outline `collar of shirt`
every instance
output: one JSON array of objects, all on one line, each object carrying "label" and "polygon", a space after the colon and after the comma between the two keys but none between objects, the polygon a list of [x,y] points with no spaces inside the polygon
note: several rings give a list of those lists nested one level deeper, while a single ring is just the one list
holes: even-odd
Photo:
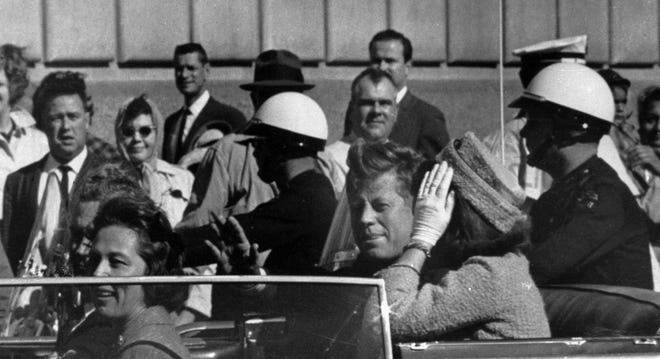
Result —
[{"label": "collar of shirt", "polygon": [[182,141],[184,143],[195,120],[206,105],[210,99],[210,95],[207,89],[202,94],[198,99],[194,101],[188,109],[190,112],[190,114],[186,115],[185,122],[182,135]]},{"label": "collar of shirt", "polygon": [[200,97],[193,102],[188,108],[192,116],[192,118],[196,118],[209,101],[210,97],[208,90],[204,90],[204,91],[200,96]]},{"label": "collar of shirt", "polygon": [[[53,158],[51,154],[49,153],[44,167],[39,180],[39,187],[37,199],[37,204],[41,203],[41,200],[45,190],[48,176],[50,172],[55,171],[56,175],[59,180],[62,180],[62,174],[57,169],[61,164]],[[68,191],[71,191],[75,180],[82,167],[83,163],[88,155],[88,150],[84,146],[83,151],[66,164],[71,168],[69,175]]]},{"label": "collar of shirt", "polygon": [[396,101],[398,105],[402,100],[405,95],[406,95],[407,91],[407,86],[405,86],[397,93],[396,97]]},{"label": "collar of shirt", "polygon": [[[71,168],[71,172],[76,176],[80,171],[88,153],[87,147],[83,147],[83,150],[79,154],[66,164]],[[60,163],[49,153],[46,163],[44,167],[43,172],[48,173],[58,168],[63,163]],[[70,184],[71,185],[73,181],[71,179]]]},{"label": "collar of shirt", "polygon": [[10,112],[10,118],[13,124],[13,128],[12,130],[11,137],[19,138],[25,135],[28,127],[34,126],[35,122],[31,115],[23,110]]},{"label": "collar of shirt", "polygon": [[16,127],[23,129],[30,127],[35,126],[36,123],[34,119],[31,114],[26,111],[22,109],[18,109],[10,112],[10,116]]}]

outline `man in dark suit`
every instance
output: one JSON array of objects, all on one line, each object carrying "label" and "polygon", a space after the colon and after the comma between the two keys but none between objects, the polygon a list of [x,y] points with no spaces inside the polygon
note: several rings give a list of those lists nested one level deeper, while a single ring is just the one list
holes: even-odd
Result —
[{"label": "man in dark suit", "polygon": [[42,159],[18,170],[8,176],[4,191],[4,219],[2,225],[2,242],[6,249],[10,264],[15,274],[20,260],[23,258],[41,201],[47,186],[48,177],[54,174],[58,180],[61,201],[59,227],[66,228],[66,218],[61,216],[67,211],[69,202],[74,201],[81,188],[86,173],[99,162],[98,158],[85,147],[91,121],[92,105],[91,98],[87,94],[83,74],[71,72],[54,72],[45,77],[34,95],[34,112],[38,127],[47,135],[50,152]]},{"label": "man in dark suit", "polygon": [[[371,67],[380,69],[389,73],[392,77],[397,89],[398,117],[391,134],[390,140],[417,150],[428,159],[433,159],[448,142],[449,137],[443,113],[437,108],[414,95],[407,87],[407,78],[412,62],[412,45],[409,39],[402,34],[392,29],[388,29],[375,34],[369,44],[369,54]],[[351,123],[347,116],[345,123],[345,136],[350,133]]]},{"label": "man in dark suit", "polygon": [[186,43],[176,47],[174,54],[175,79],[178,90],[184,97],[184,106],[166,119],[164,126],[165,137],[163,142],[162,159],[175,164],[186,154],[195,148],[208,146],[215,142],[225,134],[235,132],[243,127],[246,122],[244,115],[238,110],[233,107],[221,103],[214,99],[205,88],[206,77],[210,74],[207,53],[199,43]]}]

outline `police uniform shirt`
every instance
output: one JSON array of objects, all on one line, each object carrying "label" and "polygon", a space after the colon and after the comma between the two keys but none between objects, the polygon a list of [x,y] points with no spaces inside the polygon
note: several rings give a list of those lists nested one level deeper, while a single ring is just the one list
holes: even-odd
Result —
[{"label": "police uniform shirt", "polygon": [[650,236],[648,219],[638,206],[629,190],[621,181],[614,170],[601,159],[594,156],[563,178],[556,181],[548,191],[542,195],[532,208],[532,248],[528,256],[532,275],[538,284],[564,284],[571,283],[604,284],[645,288],[652,289],[652,280],[649,247]]},{"label": "police uniform shirt", "polygon": [[337,203],[332,185],[326,176],[311,170],[302,173],[290,180],[287,187],[283,189],[278,197],[257,207],[251,212],[235,216],[243,228],[248,239],[252,243],[258,243],[261,251],[272,249],[264,266],[272,274],[295,274],[302,275],[315,273],[315,265],[320,256],[332,219],[335,208]]}]

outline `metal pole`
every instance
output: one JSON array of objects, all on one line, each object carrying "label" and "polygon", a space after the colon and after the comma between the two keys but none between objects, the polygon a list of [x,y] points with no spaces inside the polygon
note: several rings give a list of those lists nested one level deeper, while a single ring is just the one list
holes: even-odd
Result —
[{"label": "metal pole", "polygon": [[504,28],[503,21],[504,13],[503,0],[499,0],[499,83],[500,105],[500,134],[501,156],[501,161],[503,166],[506,166],[505,153],[505,146],[504,137],[505,139],[504,128],[504,72],[503,68],[504,58],[503,60],[504,52]]}]

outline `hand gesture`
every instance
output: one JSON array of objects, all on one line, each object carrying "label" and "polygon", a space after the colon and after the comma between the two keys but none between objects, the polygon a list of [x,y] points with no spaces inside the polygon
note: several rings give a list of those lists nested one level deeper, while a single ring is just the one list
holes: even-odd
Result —
[{"label": "hand gesture", "polygon": [[[228,237],[218,242],[218,247],[209,241],[206,241],[207,246],[211,249],[218,261],[218,274],[260,274],[259,267],[257,260],[259,251],[258,244],[251,244],[239,222],[233,217],[229,217],[227,222],[230,226],[229,230],[224,231],[223,234]],[[230,242],[230,245],[225,244]]]},{"label": "hand gesture", "polygon": [[434,246],[439,238],[443,235],[449,223],[454,206],[454,192],[449,190],[453,174],[453,170],[449,167],[445,161],[441,165],[435,164],[431,172],[426,172],[419,190],[414,210],[414,219],[412,235],[412,240],[417,240],[427,243],[431,246]]},{"label": "hand gesture", "polygon": [[645,145],[638,145],[629,149],[627,153],[627,157],[631,167],[633,168],[639,166],[652,172],[656,175],[660,175],[660,158],[653,148]]}]

